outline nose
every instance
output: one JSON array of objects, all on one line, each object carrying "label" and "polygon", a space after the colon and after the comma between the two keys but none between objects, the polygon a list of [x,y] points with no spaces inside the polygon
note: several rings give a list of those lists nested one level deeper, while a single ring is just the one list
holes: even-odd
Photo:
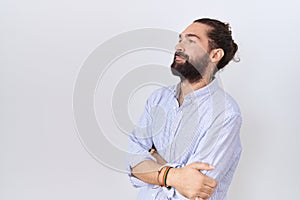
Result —
[{"label": "nose", "polygon": [[175,46],[175,50],[180,52],[184,52],[184,48],[183,47],[182,42],[180,42]]}]

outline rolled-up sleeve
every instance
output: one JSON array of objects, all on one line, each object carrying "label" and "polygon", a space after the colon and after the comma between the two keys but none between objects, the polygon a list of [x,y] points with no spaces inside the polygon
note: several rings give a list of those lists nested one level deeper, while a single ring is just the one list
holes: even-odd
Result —
[{"label": "rolled-up sleeve", "polygon": [[136,166],[138,164],[146,160],[152,160],[156,162],[156,159],[149,153],[149,149],[151,148],[153,144],[152,139],[151,126],[152,120],[150,114],[150,110],[151,108],[148,100],[145,107],[144,111],[137,125],[134,129],[129,137],[129,144],[127,160],[127,172],[129,176],[131,182],[134,187],[141,187],[149,184],[146,183],[140,180],[133,176],[131,172],[132,168]]},{"label": "rolled-up sleeve", "polygon": [[238,163],[242,149],[240,141],[240,129],[242,121],[241,115],[238,113],[234,113],[224,117],[224,118],[220,120],[216,120],[214,124],[210,128],[202,139],[198,144],[194,152],[189,161],[189,163],[196,162],[203,162],[211,164],[216,168],[210,171],[201,171],[205,174],[210,177],[215,179],[219,183],[216,189],[218,191],[213,194],[210,199],[223,199],[229,186]]}]

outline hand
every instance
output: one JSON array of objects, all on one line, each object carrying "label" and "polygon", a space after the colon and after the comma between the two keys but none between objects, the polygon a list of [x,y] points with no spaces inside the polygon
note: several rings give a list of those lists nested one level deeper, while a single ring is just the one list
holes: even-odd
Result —
[{"label": "hand", "polygon": [[198,198],[200,200],[204,200],[210,198],[210,196],[214,193],[214,189],[217,185],[217,182],[213,179],[201,173],[199,170],[211,170],[215,169],[211,165],[204,163],[195,162],[188,165],[182,168],[172,168],[169,172],[167,180],[167,185],[174,187],[178,192],[187,198],[194,200]]}]

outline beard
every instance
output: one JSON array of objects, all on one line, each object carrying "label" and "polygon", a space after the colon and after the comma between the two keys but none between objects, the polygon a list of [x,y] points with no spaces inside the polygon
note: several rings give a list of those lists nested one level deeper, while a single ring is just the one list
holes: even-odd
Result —
[{"label": "beard", "polygon": [[[210,61],[208,54],[205,54],[202,56],[192,64],[189,60],[189,56],[181,52],[176,52],[174,56],[174,60],[172,64],[171,65],[171,70],[173,75],[178,76],[180,77],[181,81],[186,80],[190,81],[189,82],[189,83],[193,83],[198,81],[202,79]],[[175,59],[176,57],[177,55],[186,59],[185,63],[177,63]]]}]

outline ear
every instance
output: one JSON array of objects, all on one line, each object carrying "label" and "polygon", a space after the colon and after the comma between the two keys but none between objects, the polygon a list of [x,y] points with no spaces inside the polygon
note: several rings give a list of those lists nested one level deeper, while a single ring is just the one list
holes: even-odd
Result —
[{"label": "ear", "polygon": [[224,55],[224,53],[223,49],[219,48],[211,50],[210,54],[210,58],[212,62],[216,64],[221,60]]}]

